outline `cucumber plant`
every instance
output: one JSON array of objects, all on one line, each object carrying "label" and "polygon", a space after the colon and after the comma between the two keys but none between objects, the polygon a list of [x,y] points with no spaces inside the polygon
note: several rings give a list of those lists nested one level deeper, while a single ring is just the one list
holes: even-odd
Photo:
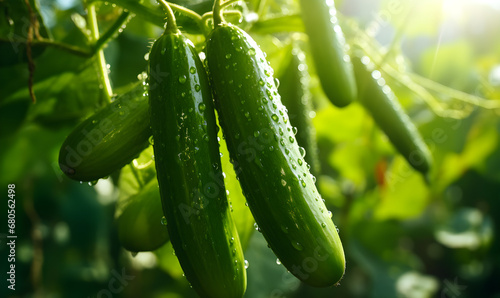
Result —
[{"label": "cucumber plant", "polygon": [[76,126],[63,142],[59,154],[59,165],[61,169],[69,178],[79,181],[94,181],[107,176],[118,170],[128,163],[149,145],[148,139],[151,135],[150,123],[148,115],[148,102],[147,97],[143,96],[144,88],[140,81],[135,87]]},{"label": "cucumber plant", "polygon": [[[215,27],[208,37],[206,52],[210,81],[215,95],[215,104],[231,158],[251,211],[259,228],[271,248],[283,264],[298,278],[312,286],[329,286],[335,284],[342,278],[345,268],[345,260],[343,248],[334,223],[319,194],[304,158],[304,151],[299,148],[295,135],[295,129],[290,124],[286,110],[281,102],[275,82],[272,68],[268,65],[264,53],[250,36],[239,28],[223,21],[220,3],[214,4],[214,19]],[[310,260],[314,260],[314,269],[310,265]]]},{"label": "cucumber plant", "polygon": [[353,59],[358,87],[359,101],[371,115],[376,123],[387,136],[391,142],[398,151],[408,162],[411,166],[423,174],[427,174],[431,168],[432,164],[432,156],[428,148],[416,127],[400,105],[396,97],[381,75],[380,71],[376,70],[375,65],[370,61],[369,57],[358,54]]},{"label": "cucumber plant", "polygon": [[196,291],[203,297],[242,297],[246,288],[246,270],[240,240],[233,221],[227,199],[224,184],[219,184],[222,174],[215,116],[212,99],[212,95],[204,67],[193,45],[178,29],[170,7],[166,4],[168,20],[165,32],[153,44],[149,57],[149,70],[158,70],[169,75],[159,80],[150,80],[149,85],[150,111],[157,178],[169,235],[177,257],[188,280]]},{"label": "cucumber plant", "polygon": [[325,94],[333,104],[339,107],[343,107],[355,100],[357,92],[353,69],[347,50],[347,45],[341,28],[338,22],[337,13],[333,0],[300,0],[300,4],[305,30],[309,38],[310,49],[316,70],[318,76],[323,90]]},{"label": "cucumber plant", "polygon": [[309,83],[310,79],[305,60],[305,55],[298,44],[298,42],[294,42],[290,55],[288,60],[285,60],[286,65],[279,79],[278,91],[283,103],[286,107],[291,125],[297,128],[296,138],[299,145],[305,149],[306,154],[304,158],[307,163],[311,166],[310,170],[313,175],[317,176],[320,172],[320,168],[318,154],[318,149],[316,141],[316,132],[312,122],[311,115],[313,112]]}]

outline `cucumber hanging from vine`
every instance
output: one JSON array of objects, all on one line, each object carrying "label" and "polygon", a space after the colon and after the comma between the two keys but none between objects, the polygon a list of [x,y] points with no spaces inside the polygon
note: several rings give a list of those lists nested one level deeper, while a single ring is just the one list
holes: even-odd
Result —
[{"label": "cucumber hanging from vine", "polygon": [[164,33],[153,44],[149,57],[149,69],[165,76],[150,76],[149,87],[150,109],[157,177],[165,216],[170,239],[186,277],[196,291],[203,297],[242,297],[246,288],[246,269],[239,237],[229,207],[223,180],[217,136],[217,128],[211,92],[204,67],[193,45],[176,27],[173,15],[166,3],[168,15],[168,22]]},{"label": "cucumber hanging from vine", "polygon": [[342,245],[330,213],[326,208],[317,189],[313,178],[304,159],[304,152],[299,147],[285,108],[281,102],[273,75],[273,70],[268,64],[264,54],[252,38],[240,28],[226,23],[222,20],[220,3],[216,2],[214,9],[214,18],[215,28],[210,34],[207,42],[206,53],[210,80],[215,96],[215,102],[220,122],[234,166],[251,211],[261,231],[271,248],[286,268],[297,277],[309,285],[320,287],[334,285],[342,278],[345,270],[345,259]]}]

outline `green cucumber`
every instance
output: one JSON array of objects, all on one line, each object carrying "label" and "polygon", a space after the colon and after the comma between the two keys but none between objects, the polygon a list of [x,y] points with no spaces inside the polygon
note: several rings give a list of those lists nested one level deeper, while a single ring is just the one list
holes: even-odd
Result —
[{"label": "green cucumber", "polygon": [[204,67],[197,54],[192,43],[177,31],[167,27],[164,34],[153,43],[149,58],[150,72],[165,73],[165,76],[149,76],[150,113],[153,137],[156,170],[164,212],[171,241],[184,273],[194,289],[203,297],[242,297],[246,288],[246,272],[241,245],[228,203],[224,184],[217,138],[217,128],[211,92]]},{"label": "green cucumber", "polygon": [[300,0],[300,3],[305,30],[309,38],[310,49],[316,70],[318,76],[323,90],[326,95],[333,104],[339,107],[345,107],[356,98],[356,84],[352,65],[349,56],[346,51],[347,45],[336,15],[336,11],[333,0]]},{"label": "green cucumber", "polygon": [[390,141],[397,150],[409,163],[414,168],[424,174],[428,173],[432,165],[432,156],[422,137],[413,123],[401,106],[391,89],[385,82],[380,73],[367,56],[356,55],[353,59],[353,63],[356,75],[358,89],[359,101],[371,115],[375,122],[386,135]]},{"label": "green cucumber", "polygon": [[260,229],[268,243],[283,265],[297,277],[311,286],[329,286],[337,283],[345,273],[345,258],[341,242],[336,229],[316,187],[307,165],[303,158],[304,152],[299,148],[285,108],[281,102],[273,76],[273,70],[268,64],[263,53],[253,39],[237,26],[216,22],[215,28],[210,34],[207,42],[206,53],[210,80],[215,96],[215,103],[232,162],[252,213]]},{"label": "green cucumber", "polygon": [[316,176],[320,174],[320,167],[318,155],[318,149],[316,141],[316,132],[312,122],[311,114],[313,110],[309,88],[309,82],[310,78],[307,69],[304,52],[300,49],[298,45],[293,45],[290,58],[287,62],[288,63],[279,79],[279,85],[278,90],[281,97],[282,103],[286,106],[291,125],[297,128],[297,132],[296,137],[298,144],[304,148],[306,153],[305,160],[311,167],[310,172]]},{"label": "green cucumber", "polygon": [[78,125],[68,136],[62,144],[59,154],[59,164],[61,169],[69,178],[79,181],[93,181],[108,176],[128,163],[147,147],[151,132],[148,114],[148,104],[147,97],[143,96],[144,90],[142,84],[138,83],[136,87],[119,97],[113,102],[91,116]]},{"label": "green cucumber", "polygon": [[166,226],[162,224],[161,220],[163,216],[163,214],[157,179],[152,179],[137,193],[125,199],[120,199],[117,204],[117,208],[122,209],[116,218],[119,240],[123,247],[128,250],[134,252],[147,251],[151,251],[159,248],[169,240],[168,234]]}]

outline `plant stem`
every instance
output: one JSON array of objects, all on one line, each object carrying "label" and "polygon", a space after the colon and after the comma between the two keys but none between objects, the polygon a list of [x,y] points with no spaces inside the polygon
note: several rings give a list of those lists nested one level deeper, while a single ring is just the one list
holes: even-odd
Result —
[{"label": "plant stem", "polygon": [[175,16],[169,4],[164,0],[159,0],[159,2],[163,5],[166,10],[167,26],[166,24],[165,30],[165,34],[167,34],[171,33],[175,34],[180,32],[177,26]]},{"label": "plant stem", "polygon": [[257,10],[258,8],[257,14],[259,18],[259,19],[263,16],[265,12],[265,8],[267,7],[267,0],[261,0],[259,3],[258,7]]},{"label": "plant stem", "polygon": [[177,4],[168,2],[169,6],[174,10],[180,13],[185,15],[194,20],[198,23],[201,24],[202,18],[199,14],[191,10]]},{"label": "plant stem", "polygon": [[[108,74],[108,69],[107,64],[105,60],[104,53],[102,49],[97,50],[100,79],[103,85],[107,101],[110,102],[113,94]],[[93,3],[88,6],[88,16],[89,20],[88,20],[91,33],[91,38],[95,45],[99,41],[99,31],[97,22],[97,18],[95,9],[95,5]]]},{"label": "plant stem", "polygon": [[112,39],[115,34],[119,31],[123,24],[127,22],[129,18],[130,13],[128,11],[124,11],[109,28],[103,35],[98,38],[94,44],[93,49],[94,53],[99,50],[103,48],[104,45]]},{"label": "plant stem", "polygon": [[222,9],[221,4],[222,6],[222,0],[215,0],[213,10],[213,14],[214,28],[221,25],[224,21],[224,19],[222,13]]}]

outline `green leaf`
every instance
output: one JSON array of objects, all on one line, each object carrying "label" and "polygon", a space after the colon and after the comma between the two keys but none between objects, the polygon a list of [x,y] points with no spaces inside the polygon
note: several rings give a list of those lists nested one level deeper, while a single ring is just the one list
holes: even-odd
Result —
[{"label": "green leaf", "polygon": [[254,23],[250,30],[251,32],[261,34],[271,34],[283,32],[304,32],[303,22],[300,15],[282,15],[284,16],[279,16],[257,21],[258,22]]},{"label": "green leaf", "polygon": [[168,273],[171,277],[179,281],[184,281],[187,285],[187,281],[184,275],[184,273],[177,258],[174,253],[174,250],[170,241],[167,244],[158,249],[153,252],[157,257],[158,262],[158,266],[164,271]]},{"label": "green leaf", "polygon": [[394,160],[389,170],[386,175],[387,187],[379,189],[380,202],[374,211],[374,217],[379,220],[392,219],[408,219],[420,216],[427,206],[429,202],[429,191],[422,176],[418,172],[414,171],[402,157],[397,156]]},{"label": "green leaf", "polygon": [[229,192],[228,199],[232,212],[232,218],[235,223],[243,249],[244,249],[249,245],[250,238],[254,231],[253,227],[254,221],[253,217],[248,206],[246,206],[246,199],[243,194],[242,190],[233,167],[230,161],[229,153],[227,149],[225,141],[222,136],[222,130],[219,130],[220,146],[219,148],[222,155],[221,159],[222,169],[225,175],[224,182],[226,191]]}]

